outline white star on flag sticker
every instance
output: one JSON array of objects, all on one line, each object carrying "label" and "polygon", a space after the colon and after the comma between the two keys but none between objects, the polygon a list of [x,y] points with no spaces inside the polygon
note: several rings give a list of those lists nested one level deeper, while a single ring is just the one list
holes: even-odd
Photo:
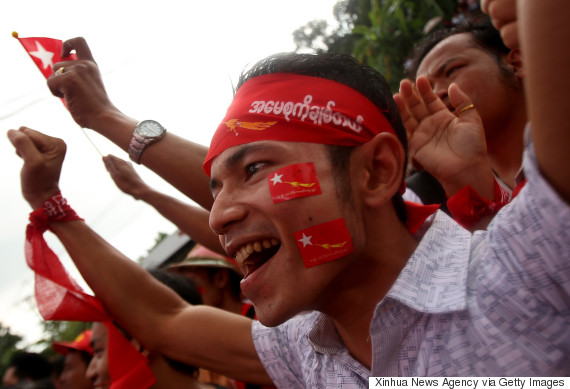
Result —
[{"label": "white star on flag sticker", "polygon": [[273,182],[273,185],[276,185],[278,183],[282,183],[281,179],[283,176],[283,174],[279,175],[276,172],[275,175],[272,179],[269,180]]},{"label": "white star on flag sticker", "polygon": [[37,51],[31,52],[29,52],[29,54],[41,60],[43,68],[46,69],[49,67],[53,67],[53,63],[52,61],[54,54],[53,52],[46,51],[44,47],[37,41],[35,41],[37,49]]},{"label": "white star on flag sticker", "polygon": [[303,248],[304,248],[308,245],[312,245],[312,244],[311,240],[312,236],[306,236],[303,232],[303,235],[302,239],[298,239],[300,240],[298,241],[303,243]]}]

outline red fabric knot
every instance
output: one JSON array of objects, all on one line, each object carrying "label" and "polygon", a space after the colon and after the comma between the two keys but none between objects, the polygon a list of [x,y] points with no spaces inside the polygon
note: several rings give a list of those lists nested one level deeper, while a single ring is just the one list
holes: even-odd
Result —
[{"label": "red fabric knot", "polygon": [[472,227],[481,220],[484,216],[494,215],[507,204],[512,200],[524,185],[526,181],[521,182],[515,189],[512,196],[508,191],[501,187],[495,179],[494,184],[494,200],[489,200],[482,197],[470,186],[464,187],[453,196],[448,199],[447,205],[454,219],[462,226],[468,229]]},{"label": "red fabric knot", "polygon": [[438,210],[440,206],[439,204],[424,205],[408,201],[405,201],[406,211],[406,226],[410,233],[411,234],[415,234],[430,216],[434,214]]},{"label": "red fabric knot", "polygon": [[42,208],[37,209],[30,213],[29,219],[31,224],[44,233],[49,227],[50,222],[62,222],[82,220],[77,214],[69,205],[64,197],[62,196],[60,191],[51,196],[44,204]]},{"label": "red fabric knot", "polygon": [[109,366],[112,389],[150,388],[155,382],[155,378],[148,364],[148,360],[136,350],[133,346],[115,326],[111,324],[112,319],[105,310],[102,302],[96,297],[85,293],[81,287],[69,274],[57,256],[49,247],[44,239],[43,234],[50,226],[51,222],[62,222],[83,220],[76,213],[58,191],[45,202],[43,206],[30,214],[30,223],[27,227],[25,252],[28,265],[35,273],[35,295],[38,309],[45,320],[61,320],[95,322],[103,322],[107,325],[109,332],[108,355],[109,361],[113,361]]}]

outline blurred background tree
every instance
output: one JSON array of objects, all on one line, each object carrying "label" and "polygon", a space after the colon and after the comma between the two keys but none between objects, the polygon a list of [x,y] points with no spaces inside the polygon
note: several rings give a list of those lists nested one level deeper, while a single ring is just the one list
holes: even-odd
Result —
[{"label": "blurred background tree", "polygon": [[326,20],[314,20],[294,31],[293,35],[297,52],[336,53],[351,54],[360,61],[374,68],[384,75],[394,92],[398,91],[400,81],[404,76],[404,68],[406,60],[414,45],[430,32],[436,29],[457,24],[469,18],[475,18],[481,16],[478,0],[340,0],[335,4],[333,12],[337,25],[332,27]]},{"label": "blurred background tree", "polygon": [[21,342],[23,338],[21,336],[11,333],[11,329],[2,325],[0,322],[0,377],[4,376],[4,373],[13,354],[18,350],[17,345]]}]

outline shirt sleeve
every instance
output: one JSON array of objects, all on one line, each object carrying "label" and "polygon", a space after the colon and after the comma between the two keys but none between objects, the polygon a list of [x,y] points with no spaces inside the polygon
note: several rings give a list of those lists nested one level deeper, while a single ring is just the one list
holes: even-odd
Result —
[{"label": "shirt sleeve", "polygon": [[528,181],[517,197],[497,214],[485,232],[476,232],[473,241],[473,253],[469,284],[472,289],[473,303],[478,307],[475,315],[489,325],[477,329],[486,335],[484,341],[487,346],[500,343],[505,339],[517,347],[496,351],[502,353],[497,362],[503,372],[512,367],[528,364],[529,374],[563,371],[570,351],[570,207],[556,192],[541,174],[532,144],[525,150],[524,167]]}]

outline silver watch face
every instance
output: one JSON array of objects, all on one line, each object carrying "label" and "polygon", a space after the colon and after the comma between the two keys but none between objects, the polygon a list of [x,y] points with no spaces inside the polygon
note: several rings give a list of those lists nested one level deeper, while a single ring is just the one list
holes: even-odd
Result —
[{"label": "silver watch face", "polygon": [[144,137],[155,137],[160,135],[164,132],[164,128],[158,122],[151,120],[145,120],[140,122],[137,128],[137,133]]}]

